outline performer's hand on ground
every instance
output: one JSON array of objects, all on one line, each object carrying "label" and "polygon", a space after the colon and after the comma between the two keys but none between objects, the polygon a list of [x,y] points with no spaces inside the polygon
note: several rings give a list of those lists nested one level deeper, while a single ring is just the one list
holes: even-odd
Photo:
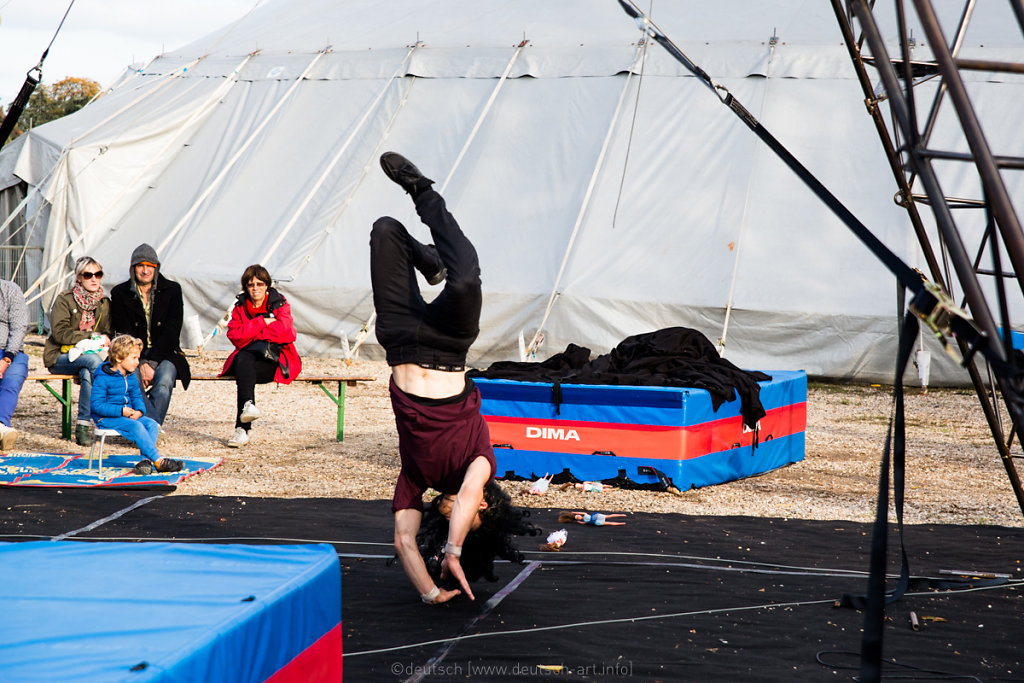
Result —
[{"label": "performer's hand on ground", "polygon": [[437,598],[430,604],[435,605],[443,603],[448,601],[462,593],[460,589],[450,590],[441,589]]},{"label": "performer's hand on ground", "polygon": [[476,600],[474,596],[461,566],[459,559],[450,554],[446,554],[442,563],[442,568],[441,577],[445,578],[450,575],[456,578],[466,594],[472,600]]}]

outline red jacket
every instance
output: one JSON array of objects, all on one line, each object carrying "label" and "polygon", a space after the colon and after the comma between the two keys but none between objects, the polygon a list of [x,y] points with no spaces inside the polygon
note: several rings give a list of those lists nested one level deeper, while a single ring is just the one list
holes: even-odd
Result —
[{"label": "red jacket", "polygon": [[294,345],[297,335],[290,306],[284,296],[273,288],[269,288],[267,294],[267,312],[276,319],[268,324],[262,321],[262,316],[250,317],[246,307],[247,294],[239,295],[238,301],[234,307],[227,328],[227,336],[236,348],[227,359],[220,374],[222,376],[228,372],[239,349],[254,341],[263,340],[283,345],[274,381],[281,384],[288,384],[301,373],[301,360]]}]

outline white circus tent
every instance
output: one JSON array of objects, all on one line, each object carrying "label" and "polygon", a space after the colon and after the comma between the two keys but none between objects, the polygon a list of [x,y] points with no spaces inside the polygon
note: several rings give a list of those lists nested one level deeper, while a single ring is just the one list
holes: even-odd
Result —
[{"label": "white circus tent", "polygon": [[[542,327],[545,356],[573,342],[603,353],[625,336],[672,325],[692,326],[724,344],[724,355],[745,368],[804,369],[813,375],[864,380],[890,379],[897,331],[896,282],[867,249],[701,84],[656,46],[650,46],[614,0],[391,0],[270,0],[223,29],[125,73],[104,95],[74,115],[35,129],[0,153],[0,189],[27,188],[25,230],[45,236],[46,252],[29,295],[45,301],[66,283],[69,258],[88,253],[101,260],[112,284],[126,277],[129,254],[142,241],[156,246],[166,273],[183,285],[187,311],[208,334],[233,301],[241,271],[250,263],[266,264],[293,305],[303,354],[341,356],[343,337],[351,340],[372,315],[368,267],[368,228],[378,215],[394,215],[426,240],[409,200],[380,173],[376,160],[383,150],[402,151],[434,179],[481,255],[485,295],[481,335],[469,358],[475,364],[516,357],[520,331],[528,340]],[[829,3],[792,0],[675,1],[654,4],[653,19],[693,60],[727,88],[888,246],[915,267],[924,265],[908,219],[892,199],[895,188]],[[976,106],[1010,142],[1024,117],[1024,89],[1018,76],[971,81]],[[964,56],[1021,55],[1013,21],[998,21],[998,12],[971,35]],[[955,363],[936,357],[931,381],[963,381]],[[949,195],[972,191],[968,175],[944,177]],[[381,357],[370,335],[365,353]]]}]

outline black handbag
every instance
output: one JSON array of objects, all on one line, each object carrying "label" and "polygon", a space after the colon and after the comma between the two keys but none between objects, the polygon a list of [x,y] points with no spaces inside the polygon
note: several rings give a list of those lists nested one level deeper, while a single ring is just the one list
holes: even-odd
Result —
[{"label": "black handbag", "polygon": [[282,349],[282,345],[264,340],[257,340],[246,345],[242,350],[249,351],[262,358],[275,364],[279,364],[280,356]]}]

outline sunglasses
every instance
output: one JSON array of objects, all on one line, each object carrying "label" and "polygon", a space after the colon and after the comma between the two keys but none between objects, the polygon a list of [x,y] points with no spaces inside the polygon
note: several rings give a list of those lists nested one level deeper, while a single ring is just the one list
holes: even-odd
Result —
[{"label": "sunglasses", "polygon": [[81,275],[83,279],[88,280],[93,278],[100,279],[102,278],[104,274],[102,270],[94,272],[90,272],[82,271]]}]

